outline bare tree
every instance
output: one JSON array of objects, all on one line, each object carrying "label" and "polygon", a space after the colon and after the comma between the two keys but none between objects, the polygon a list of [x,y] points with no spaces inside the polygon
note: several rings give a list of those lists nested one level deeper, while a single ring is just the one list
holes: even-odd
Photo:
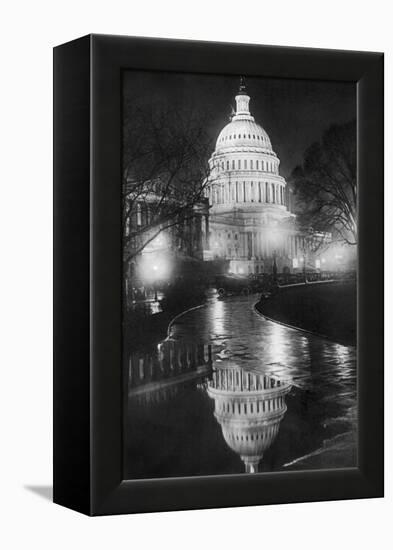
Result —
[{"label": "bare tree", "polygon": [[207,116],[189,109],[176,109],[157,104],[129,109],[124,124],[123,234],[124,238],[124,261],[128,263],[165,229],[183,225],[185,221],[195,215],[195,209],[204,198],[204,192],[209,177],[208,158],[213,146],[212,139],[206,131]]},{"label": "bare tree", "polygon": [[290,179],[295,195],[299,217],[304,225],[313,226],[322,231],[331,231],[335,239],[353,245],[357,243],[357,210],[356,206],[357,194],[356,163],[356,122],[352,121],[342,125],[332,125],[324,134],[321,142],[314,143],[305,153],[303,165],[295,167]]}]

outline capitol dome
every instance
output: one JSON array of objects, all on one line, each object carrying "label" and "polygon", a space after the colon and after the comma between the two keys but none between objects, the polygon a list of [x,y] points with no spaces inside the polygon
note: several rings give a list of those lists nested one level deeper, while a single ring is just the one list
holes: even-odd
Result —
[{"label": "capitol dome", "polygon": [[234,115],[231,122],[226,125],[219,134],[216,144],[216,153],[227,151],[239,147],[262,152],[273,152],[269,136],[261,126],[255,122],[254,117],[250,115]]},{"label": "capitol dome", "polygon": [[272,151],[272,146],[268,135],[262,127],[253,120],[253,117],[250,116],[250,120],[233,120],[225,126],[219,135],[216,144],[216,152],[221,152],[228,149],[239,147],[245,147],[257,150]]},{"label": "capitol dome", "polygon": [[240,89],[236,98],[236,113],[232,116],[231,121],[221,131],[217,139],[215,153],[227,152],[237,148],[258,152],[264,152],[274,155],[270,139],[266,131],[256,122],[249,110],[250,97],[246,93],[244,82],[241,81]]},{"label": "capitol dome", "polygon": [[249,109],[250,96],[246,92],[244,82],[241,81],[240,88],[235,98],[236,102],[236,109],[230,121],[221,131],[218,136],[215,149],[209,161],[210,170],[209,183],[207,191],[213,210],[237,203],[261,202],[273,204],[285,211],[285,180],[279,175],[279,166],[280,162],[272,147],[270,139],[266,131],[256,122]]},{"label": "capitol dome", "polygon": [[221,427],[223,436],[226,443],[235,453],[239,455],[244,464],[246,473],[256,473],[265,452],[270,448],[276,437],[282,420],[286,412],[285,397],[290,390],[290,385],[275,379],[259,374],[246,372],[240,368],[220,368],[214,372],[212,379],[208,384],[208,393],[215,403],[215,417]]},{"label": "capitol dome", "polygon": [[[209,160],[209,172],[205,182],[205,195],[209,203],[209,226],[206,230],[209,244],[209,257],[216,259],[225,259],[229,261],[229,271],[238,274],[265,273],[272,269],[273,255],[280,256],[279,268],[288,267],[289,237],[294,216],[288,209],[286,180],[280,174],[280,160],[273,149],[269,136],[262,126],[256,122],[250,111],[250,98],[242,78],[236,97],[236,110],[232,114],[230,122],[219,132],[214,150]],[[282,228],[279,238],[275,238],[278,227]]]}]

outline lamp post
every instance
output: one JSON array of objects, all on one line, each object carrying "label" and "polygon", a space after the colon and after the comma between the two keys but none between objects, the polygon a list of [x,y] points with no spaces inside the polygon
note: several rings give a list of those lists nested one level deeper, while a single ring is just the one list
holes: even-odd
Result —
[{"label": "lamp post", "polygon": [[154,301],[158,303],[158,295],[159,283],[168,279],[171,270],[168,239],[164,233],[160,233],[152,240],[151,240],[142,253],[142,262],[143,266],[142,271],[143,278],[150,287],[150,291],[154,290]]},{"label": "lamp post", "polygon": [[277,253],[275,248],[273,251],[273,267],[272,265],[273,280],[274,284],[277,284],[277,264],[276,259]]},{"label": "lamp post", "polygon": [[277,255],[277,251],[280,249],[282,241],[282,237],[280,233],[275,229],[273,229],[268,238],[269,238],[270,248],[272,252],[272,256],[273,260],[272,265],[272,271],[273,281],[275,285],[277,284],[278,276]]},{"label": "lamp post", "polygon": [[153,266],[153,270],[155,275],[153,282],[154,294],[154,301],[156,302],[158,301],[157,290],[157,280],[156,276],[158,271],[158,267],[155,263]]},{"label": "lamp post", "polygon": [[307,257],[306,254],[306,249],[304,249],[303,254],[303,275],[304,283],[307,283],[307,279],[306,264]]}]

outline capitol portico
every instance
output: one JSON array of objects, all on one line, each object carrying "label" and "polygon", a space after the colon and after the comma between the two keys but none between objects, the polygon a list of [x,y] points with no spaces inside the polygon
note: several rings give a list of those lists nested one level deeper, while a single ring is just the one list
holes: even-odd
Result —
[{"label": "capitol portico", "polygon": [[213,258],[222,258],[228,260],[230,271],[238,274],[271,273],[274,260],[279,272],[289,272],[301,268],[300,259],[305,257],[309,242],[309,236],[301,234],[296,225],[296,216],[289,211],[287,184],[279,172],[280,161],[273,149],[269,136],[263,128],[256,122],[249,109],[250,97],[247,93],[243,79],[236,97],[236,111],[231,120],[222,130],[217,138],[215,150],[209,160],[210,174],[206,190],[210,206],[210,253]]}]

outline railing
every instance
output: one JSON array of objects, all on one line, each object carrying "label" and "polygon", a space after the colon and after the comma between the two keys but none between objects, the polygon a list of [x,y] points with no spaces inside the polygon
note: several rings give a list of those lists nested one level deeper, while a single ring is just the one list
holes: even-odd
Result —
[{"label": "railing", "polygon": [[307,282],[340,281],[352,280],[356,279],[356,272],[352,271],[340,272],[342,271],[329,271],[317,272],[307,271],[306,273],[302,272],[297,273],[293,274],[278,274],[277,281],[280,286],[292,285],[293,284],[304,283],[306,278]]},{"label": "railing", "polygon": [[196,378],[208,372],[212,366],[212,357],[211,346],[202,343],[190,344],[184,344],[169,340],[158,345],[156,352],[152,353],[135,352],[131,353],[128,362],[128,385],[129,393],[134,394],[153,391],[162,387],[179,383]]}]

